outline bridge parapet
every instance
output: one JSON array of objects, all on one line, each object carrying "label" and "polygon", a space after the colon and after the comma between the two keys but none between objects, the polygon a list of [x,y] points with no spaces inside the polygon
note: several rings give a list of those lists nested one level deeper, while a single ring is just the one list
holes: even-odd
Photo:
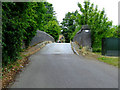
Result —
[{"label": "bridge parapet", "polygon": [[73,42],[78,42],[79,45],[83,47],[85,46],[91,48],[91,36],[90,27],[87,25],[83,25],[80,31],[77,32],[73,39]]},{"label": "bridge parapet", "polygon": [[53,37],[45,32],[39,30],[38,29],[36,34],[31,41],[30,45],[28,46],[32,46],[45,41],[50,41],[54,42],[55,41]]}]

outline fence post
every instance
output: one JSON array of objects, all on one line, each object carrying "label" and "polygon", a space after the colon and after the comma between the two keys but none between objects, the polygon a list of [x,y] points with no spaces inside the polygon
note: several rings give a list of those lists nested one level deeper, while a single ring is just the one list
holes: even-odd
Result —
[{"label": "fence post", "polygon": [[105,55],[105,38],[102,38],[102,55]]}]

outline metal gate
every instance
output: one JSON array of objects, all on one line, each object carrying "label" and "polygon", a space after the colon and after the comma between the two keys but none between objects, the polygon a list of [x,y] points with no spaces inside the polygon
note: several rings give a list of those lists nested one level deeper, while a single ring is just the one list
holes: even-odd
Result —
[{"label": "metal gate", "polygon": [[119,41],[120,43],[120,38],[103,38],[102,41],[102,55],[111,56],[118,56],[120,51],[120,46]]}]

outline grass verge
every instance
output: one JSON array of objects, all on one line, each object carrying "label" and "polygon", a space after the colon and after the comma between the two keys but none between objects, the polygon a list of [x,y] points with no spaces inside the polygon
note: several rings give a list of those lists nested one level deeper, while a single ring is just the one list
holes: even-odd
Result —
[{"label": "grass verge", "polygon": [[[118,67],[119,65],[118,66],[119,61],[118,63],[119,59],[118,61],[119,57],[107,56],[100,55],[102,54],[97,52],[92,52],[86,49],[86,47],[75,47],[76,51],[80,54],[78,55],[81,55],[86,58],[91,59],[99,60],[100,61],[108,64],[113,66]],[[73,44],[71,44],[73,48],[74,45],[75,46],[79,46],[75,41],[73,46]]]},{"label": "grass verge", "polygon": [[115,58],[111,57],[102,56],[97,58],[99,59],[98,60],[106,63],[114,66],[118,67],[118,58],[117,57]]}]

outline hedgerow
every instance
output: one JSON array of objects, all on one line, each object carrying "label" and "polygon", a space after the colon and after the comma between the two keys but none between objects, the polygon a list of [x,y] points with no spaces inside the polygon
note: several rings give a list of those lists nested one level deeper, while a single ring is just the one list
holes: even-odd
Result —
[{"label": "hedgerow", "polygon": [[[53,21],[53,20],[57,22],[54,17],[54,13],[53,8],[51,12],[52,4],[47,2],[2,2],[2,65],[5,66],[8,64],[9,64],[16,61],[20,55],[21,50],[22,52],[22,47],[24,43],[26,48],[29,46],[30,42],[35,35],[37,30],[40,30],[45,31],[46,28],[44,27],[48,22],[49,21]],[[50,17],[49,16],[51,17],[47,19],[46,17]],[[54,34],[54,32],[51,33]]]}]

